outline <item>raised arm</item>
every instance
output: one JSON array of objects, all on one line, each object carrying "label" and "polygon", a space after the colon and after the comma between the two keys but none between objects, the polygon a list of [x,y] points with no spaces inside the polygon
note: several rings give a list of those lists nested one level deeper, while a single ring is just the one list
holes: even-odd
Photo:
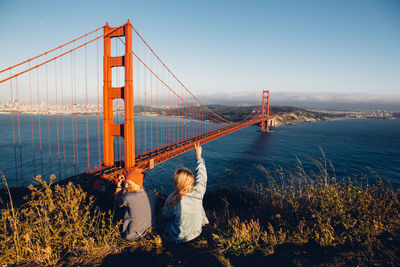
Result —
[{"label": "raised arm", "polygon": [[207,179],[207,173],[204,160],[201,156],[202,152],[202,148],[199,144],[195,144],[195,148],[197,160],[196,174],[195,181],[194,190],[199,197],[203,197],[206,191]]}]

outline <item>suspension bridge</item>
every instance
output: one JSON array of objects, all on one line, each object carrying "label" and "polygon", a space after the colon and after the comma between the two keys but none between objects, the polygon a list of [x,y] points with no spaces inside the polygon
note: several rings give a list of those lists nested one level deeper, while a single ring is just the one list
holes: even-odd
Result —
[{"label": "suspension bridge", "polygon": [[89,176],[113,180],[119,174],[135,168],[151,169],[161,163],[192,149],[195,143],[203,144],[254,124],[261,124],[261,132],[267,132],[275,120],[269,111],[270,99],[268,90],[263,90],[260,102],[246,117],[239,121],[233,121],[219,115],[198,99],[177,77],[129,22],[117,27],[111,27],[107,24],[60,46],[10,67],[0,70],[0,84],[3,104],[1,112],[9,114],[0,117],[4,133],[3,161],[7,157],[6,175],[16,178],[16,184],[24,186],[26,180],[36,176],[55,174],[59,180],[72,177],[76,179]]}]

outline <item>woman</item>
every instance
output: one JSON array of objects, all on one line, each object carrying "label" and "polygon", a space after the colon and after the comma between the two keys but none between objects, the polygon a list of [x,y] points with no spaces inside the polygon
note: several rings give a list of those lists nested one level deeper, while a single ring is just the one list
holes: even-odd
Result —
[{"label": "woman", "polygon": [[202,231],[202,226],[208,223],[202,203],[204,195],[206,190],[207,176],[204,160],[201,156],[202,150],[201,145],[197,144],[195,146],[197,161],[197,174],[195,180],[193,174],[189,169],[181,168],[176,170],[173,178],[174,186],[174,192],[170,195],[168,197],[162,210],[162,213],[166,220],[166,224],[165,225],[167,234],[171,241],[178,243],[188,242],[194,239],[200,235]]},{"label": "woman", "polygon": [[[127,174],[126,178],[120,176],[117,184],[116,193],[118,206],[124,209],[124,215],[122,233],[124,238],[130,240],[136,240],[145,235],[148,229],[155,224],[157,199],[153,191],[145,191],[142,185],[144,174],[144,169],[135,169]],[[123,181],[124,183],[124,191],[122,185]]]}]

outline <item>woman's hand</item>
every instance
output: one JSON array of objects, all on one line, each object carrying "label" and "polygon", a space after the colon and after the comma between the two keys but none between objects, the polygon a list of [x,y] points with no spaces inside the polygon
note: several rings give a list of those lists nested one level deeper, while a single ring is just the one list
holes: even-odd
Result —
[{"label": "woman's hand", "polygon": [[124,182],[125,178],[125,176],[123,175],[119,175],[117,179],[117,185],[115,193],[115,197],[117,197],[121,194],[122,190],[122,182]]},{"label": "woman's hand", "polygon": [[201,148],[200,143],[196,144],[195,145],[195,150],[197,159],[201,158],[202,150],[202,146]]},{"label": "woman's hand", "polygon": [[118,176],[117,187],[121,187],[122,182],[123,182],[125,177],[123,176],[125,175],[120,175]]}]

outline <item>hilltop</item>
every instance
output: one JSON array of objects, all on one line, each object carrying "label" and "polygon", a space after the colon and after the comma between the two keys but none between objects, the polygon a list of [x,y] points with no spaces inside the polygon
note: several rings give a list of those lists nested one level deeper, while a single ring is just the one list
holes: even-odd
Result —
[{"label": "hilltop", "polygon": [[[277,121],[277,126],[281,125],[290,124],[301,122],[307,122],[319,120],[328,120],[338,118],[343,118],[345,115],[325,114],[327,113],[309,111],[300,108],[288,106],[271,106],[270,112],[271,115],[276,117]],[[209,105],[208,107],[215,112],[228,120],[237,121],[243,120],[247,115],[251,113],[255,106],[238,106],[216,105]]]},{"label": "hilltop", "polygon": [[307,110],[294,107],[282,106],[272,106],[272,114],[276,115],[277,122],[277,126],[281,125],[290,124],[301,122],[308,122],[322,120],[330,120],[339,118],[343,118],[345,116],[341,116],[324,113],[308,111]]},{"label": "hilltop", "polygon": [[[18,198],[16,190],[12,190],[12,199],[17,201],[11,202],[7,190],[0,190],[0,250],[0,262],[8,264],[83,266],[176,266],[350,266],[382,265],[395,267],[400,261],[400,196],[387,181],[378,180],[374,185],[354,179],[334,177],[322,162],[315,161],[321,173],[307,173],[299,166],[272,174],[264,169],[268,185],[255,184],[244,188],[221,188],[218,192],[206,193],[203,204],[210,223],[204,227],[201,235],[191,243],[178,245],[170,243],[162,230],[163,220],[159,217],[158,226],[138,241],[127,241],[121,238],[119,229],[122,216],[116,207],[113,195],[116,186],[110,185],[109,190],[99,194],[92,191],[90,187],[71,183],[61,185],[52,183],[48,184],[38,177],[39,185],[25,190],[26,198]],[[161,207],[166,199],[165,195],[156,192]]]}]

